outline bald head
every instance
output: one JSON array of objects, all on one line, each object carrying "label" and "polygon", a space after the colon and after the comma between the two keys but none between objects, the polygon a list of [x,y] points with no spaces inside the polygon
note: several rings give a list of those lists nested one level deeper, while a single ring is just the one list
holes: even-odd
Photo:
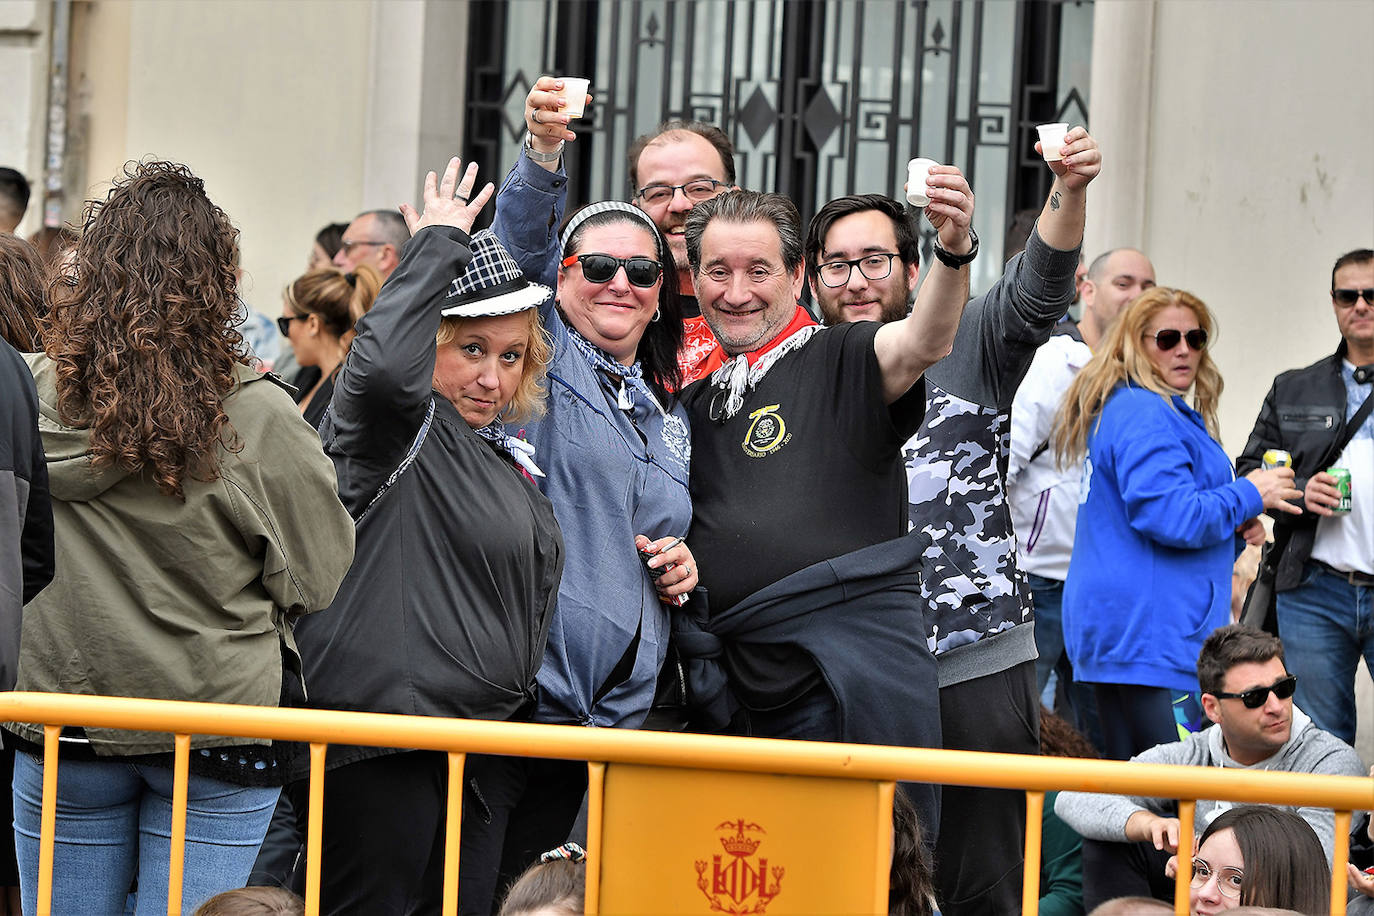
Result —
[{"label": "bald head", "polygon": [[1143,291],[1156,285],[1153,265],[1143,253],[1133,248],[1117,248],[1101,254],[1091,262],[1081,287],[1083,309],[1080,329],[1090,348],[1094,348],[1123,309]]}]

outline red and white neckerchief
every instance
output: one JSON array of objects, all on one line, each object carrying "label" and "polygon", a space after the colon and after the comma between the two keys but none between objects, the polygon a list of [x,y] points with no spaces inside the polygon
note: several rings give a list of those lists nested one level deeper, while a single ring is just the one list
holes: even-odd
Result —
[{"label": "red and white neckerchief", "polygon": [[709,413],[711,420],[722,422],[736,415],[743,406],[745,393],[754,388],[773,366],[785,356],[803,346],[820,328],[805,309],[797,306],[795,314],[787,326],[771,341],[759,349],[741,354],[733,358],[725,358],[719,347],[711,356],[722,353],[722,363],[711,373],[709,383],[713,390]]}]

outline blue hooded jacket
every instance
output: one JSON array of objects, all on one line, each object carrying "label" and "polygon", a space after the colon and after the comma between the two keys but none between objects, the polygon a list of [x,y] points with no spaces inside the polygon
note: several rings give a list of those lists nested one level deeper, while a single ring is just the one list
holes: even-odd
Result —
[{"label": "blue hooded jacket", "polygon": [[1208,633],[1230,622],[1232,566],[1236,556],[1236,527],[1264,510],[1258,489],[1250,481],[1234,479],[1230,458],[1207,431],[1203,417],[1179,396],[1168,397],[1125,383],[1110,395],[1089,438],[1073,552],[1065,587],[1063,613],[1065,643],[1078,679],[1086,682],[1143,685],[1197,691],[1195,660]]}]

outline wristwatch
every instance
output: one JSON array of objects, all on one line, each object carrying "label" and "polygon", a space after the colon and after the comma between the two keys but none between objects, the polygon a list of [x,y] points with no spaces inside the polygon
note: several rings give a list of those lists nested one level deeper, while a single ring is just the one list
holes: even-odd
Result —
[{"label": "wristwatch", "polygon": [[524,146],[527,157],[533,161],[543,163],[549,163],[558,161],[564,151],[565,141],[560,140],[557,147],[553,152],[546,153],[534,149],[532,145],[532,136],[527,130],[524,140]]},{"label": "wristwatch", "polygon": [[969,232],[971,247],[967,253],[960,255],[954,254],[941,247],[938,234],[933,239],[933,253],[940,262],[951,269],[957,269],[968,264],[974,260],[979,250],[979,239],[975,231],[970,227]]}]

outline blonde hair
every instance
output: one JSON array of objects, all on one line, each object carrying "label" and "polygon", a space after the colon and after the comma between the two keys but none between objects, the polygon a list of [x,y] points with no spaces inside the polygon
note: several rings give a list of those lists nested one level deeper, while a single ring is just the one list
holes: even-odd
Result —
[{"label": "blonde hair", "polygon": [[382,284],[381,274],[369,265],[361,264],[348,273],[334,267],[312,269],[287,286],[284,291],[284,297],[295,313],[303,316],[318,315],[326,331],[334,337],[342,338],[373,305]]},{"label": "blonde hair", "polygon": [[[1215,340],[1215,322],[1207,306],[1190,292],[1154,286],[1133,300],[1112,326],[1098,350],[1070,385],[1056,417],[1053,441],[1056,457],[1061,466],[1081,459],[1086,453],[1090,430],[1096,423],[1106,402],[1118,385],[1124,382],[1155,392],[1167,401],[1178,392],[1161,379],[1141,343],[1147,326],[1158,313],[1172,306],[1181,306],[1193,312],[1201,328],[1207,332],[1209,344]],[[1219,434],[1217,407],[1224,383],[1207,349],[1203,348],[1193,386],[1193,407],[1202,415],[1208,432],[1215,439]]]},{"label": "blonde hair", "polygon": [[195,911],[194,916],[297,916],[305,912],[304,900],[287,890],[275,887],[245,887],[224,892],[206,901]]},{"label": "blonde hair", "polygon": [[[536,309],[531,308],[523,311],[527,321],[528,343],[525,353],[521,380],[513,397],[500,416],[507,422],[523,422],[542,416],[544,412],[546,391],[544,382],[547,370],[552,358],[552,345]],[[436,345],[440,348],[453,344],[459,336],[464,326],[474,322],[482,322],[485,318],[444,317],[436,336]]]}]

